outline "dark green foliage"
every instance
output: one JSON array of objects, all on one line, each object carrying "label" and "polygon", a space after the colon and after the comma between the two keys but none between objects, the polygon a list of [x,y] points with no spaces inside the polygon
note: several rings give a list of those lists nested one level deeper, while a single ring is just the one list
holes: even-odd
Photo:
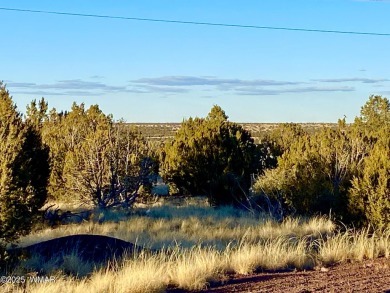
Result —
[{"label": "dark green foliage", "polygon": [[374,131],[381,128],[386,125],[389,126],[390,124],[390,103],[388,99],[381,96],[376,96],[372,95],[366,103],[361,109],[361,113],[360,117],[356,119],[356,120],[364,123],[366,128],[368,128]]},{"label": "dark green foliage", "polygon": [[302,214],[325,213],[331,212],[344,221],[352,221],[356,224],[369,224],[383,228],[389,225],[390,204],[389,187],[390,182],[389,147],[390,130],[389,126],[390,116],[390,109],[388,100],[379,96],[371,96],[368,101],[362,108],[361,116],[355,119],[355,123],[348,126],[344,120],[340,120],[337,129],[325,128],[320,131],[310,135],[295,135],[295,139],[290,139],[288,143],[283,143],[284,139],[281,132],[279,145],[284,145],[283,153],[278,159],[278,167],[272,170],[266,170],[264,175],[259,177],[254,189],[259,193],[267,194],[274,198],[282,198],[287,206]]},{"label": "dark green foliage", "polygon": [[349,211],[354,216],[354,220],[361,224],[370,224],[378,228],[390,228],[390,104],[389,100],[380,96],[371,96],[366,104],[362,107],[361,116],[355,119],[355,124],[356,132],[360,134],[364,139],[366,147],[365,151],[366,155],[363,159],[363,163],[357,175],[353,178],[352,187],[349,192]]},{"label": "dark green foliage", "polygon": [[31,125],[36,129],[39,130],[41,129],[44,122],[47,122],[48,117],[47,113],[48,109],[48,104],[43,97],[38,103],[38,107],[36,100],[34,100],[27,106],[26,113],[26,122]]},{"label": "dark green foliage", "polygon": [[8,92],[2,84],[0,84],[0,192],[0,241],[12,241],[29,232],[32,225],[33,219],[46,200],[47,192],[46,188],[49,174],[48,149],[43,146],[39,133],[32,127],[22,121],[21,116],[17,111]]},{"label": "dark green foliage", "polygon": [[[66,158],[74,155],[81,150],[81,143],[85,145],[93,139],[93,134],[97,133],[101,134],[101,128],[108,129],[112,123],[111,117],[104,114],[97,105],[93,105],[87,111],[82,103],[80,105],[73,103],[71,111],[63,113],[53,109],[47,114],[47,105],[41,101],[38,111],[33,102],[28,109],[27,121],[32,121],[34,125],[40,125],[39,128],[42,134],[43,140],[50,148],[51,170],[48,190],[51,197],[60,200],[68,200],[79,199],[79,195],[75,195],[67,184],[67,175],[64,169],[67,165]],[[95,149],[99,146],[93,146]]]},{"label": "dark green foliage", "polygon": [[288,150],[293,143],[295,141],[301,137],[307,135],[307,132],[303,129],[301,125],[294,123],[283,123],[270,132],[264,140],[272,144],[273,152],[275,156],[279,156],[283,154],[287,150]]},{"label": "dark green foliage", "polygon": [[364,160],[364,168],[360,169],[359,176],[354,177],[353,186],[350,191],[350,198],[349,207],[351,212],[359,222],[365,224],[369,223],[375,227],[380,228],[390,228],[390,134],[390,127],[382,128],[382,134],[370,153]]},{"label": "dark green foliage", "polygon": [[338,129],[323,128],[319,133],[297,137],[278,160],[278,167],[274,170],[267,170],[264,175],[259,178],[255,186],[256,191],[275,196],[281,196],[287,205],[302,214],[321,213],[327,213],[331,211],[340,217],[347,218],[348,191],[351,186],[351,180],[361,166],[365,153],[362,147],[363,142],[357,137],[353,137],[353,129],[340,120]]},{"label": "dark green foliage", "polygon": [[47,195],[46,186],[50,175],[48,191],[56,199],[69,199],[86,200],[102,208],[117,206],[130,206],[140,194],[148,194],[153,178],[160,166],[163,177],[171,185],[177,187],[177,193],[195,195],[206,194],[213,205],[230,204],[246,204],[253,174],[260,175],[254,187],[255,191],[270,202],[286,207],[301,214],[330,213],[345,221],[352,221],[356,224],[370,224],[379,228],[390,227],[390,101],[380,96],[371,96],[353,123],[348,125],[344,119],[336,124],[309,132],[297,124],[283,124],[266,135],[256,145],[249,131],[238,124],[230,122],[224,111],[218,106],[214,106],[206,118],[191,118],[183,122],[172,140],[164,145],[156,140],[152,145],[138,132],[121,121],[115,123],[111,115],[105,115],[96,104],[85,110],[84,104],[73,104],[71,111],[59,113],[54,109],[49,112],[47,102],[42,98],[38,103],[34,100],[27,108],[26,122],[23,121],[4,86],[0,85],[0,241],[11,241],[28,232],[34,216],[45,201]]},{"label": "dark green foliage", "polygon": [[259,145],[264,155],[263,160],[263,168],[268,169],[275,168],[277,165],[278,159],[284,152],[288,150],[293,143],[299,139],[307,135],[307,132],[304,131],[301,125],[293,123],[283,123],[268,133],[266,133],[260,142]]},{"label": "dark green foliage", "polygon": [[47,120],[42,124],[41,132],[44,143],[48,145],[50,149],[50,153],[51,171],[49,180],[48,191],[50,197],[54,199],[61,200],[66,199],[66,195],[65,184],[63,177],[63,170],[65,161],[65,157],[66,153],[69,148],[69,144],[67,144],[65,139],[66,133],[64,128],[65,120],[65,116],[63,113],[59,113],[54,109],[52,109],[47,116]]},{"label": "dark green foliage", "polygon": [[206,118],[191,118],[183,122],[174,139],[166,144],[161,167],[165,179],[175,183],[180,190],[194,195],[201,194],[207,194],[211,202],[217,204],[239,203],[244,200],[250,186],[250,173],[258,173],[261,169],[261,161],[262,155],[259,148],[255,145],[250,133],[237,124],[228,121],[225,112],[218,106],[214,106]]},{"label": "dark green foliage", "polygon": [[50,170],[48,156],[49,158],[49,149],[47,146],[43,146],[40,135],[36,130],[29,126],[26,126],[25,139],[21,149],[22,150],[15,160],[15,168],[13,174],[14,178],[22,188],[27,189],[30,185],[33,189],[32,191],[36,196],[31,200],[34,200],[36,206],[42,206],[47,196],[47,187]]},{"label": "dark green foliage", "polygon": [[314,139],[308,136],[298,137],[283,154],[278,160],[278,166],[276,169],[266,170],[264,175],[259,178],[255,185],[255,191],[259,193],[264,193],[274,198],[282,198],[289,207],[294,209],[299,213],[308,213],[314,209],[316,204],[319,200],[327,195],[326,181],[325,174],[322,172],[321,159],[317,151],[317,145]]}]

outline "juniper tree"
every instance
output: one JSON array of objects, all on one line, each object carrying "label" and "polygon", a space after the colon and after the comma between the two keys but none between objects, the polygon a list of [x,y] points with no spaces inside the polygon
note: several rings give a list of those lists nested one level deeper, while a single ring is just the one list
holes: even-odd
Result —
[{"label": "juniper tree", "polygon": [[352,179],[362,165],[362,161],[365,155],[365,148],[362,148],[358,137],[354,137],[353,129],[342,120],[336,129],[324,128],[316,133],[309,135],[297,136],[286,150],[278,159],[278,165],[276,169],[266,171],[257,181],[255,185],[255,190],[269,195],[282,197],[287,206],[300,213],[307,214],[319,212],[327,214],[331,210],[339,216],[345,218],[347,216],[348,194]]},{"label": "juniper tree", "polygon": [[37,102],[35,99],[27,106],[26,111],[26,120],[29,124],[33,126],[38,130],[40,131],[43,125],[43,123],[47,121],[48,117],[48,102],[43,98]]},{"label": "juniper tree", "polygon": [[[69,134],[62,175],[64,185],[69,197],[91,203],[102,208],[108,208],[120,205],[126,207],[131,206],[137,198],[140,187],[149,185],[148,176],[154,172],[154,161],[149,158],[147,142],[141,135],[132,130],[123,122],[114,122],[111,116],[103,113],[97,105],[93,105],[88,110],[79,112],[79,120],[74,121],[72,131],[65,131]],[[67,116],[64,123],[69,123],[68,118],[71,116]]]},{"label": "juniper tree", "polygon": [[51,173],[50,174],[48,188],[48,195],[52,198],[58,200],[62,200],[66,198],[66,192],[63,177],[63,169],[65,160],[65,156],[68,149],[65,139],[65,133],[64,126],[65,114],[62,112],[58,113],[56,109],[54,108],[50,110],[40,128],[42,139],[46,145],[48,145],[50,152]]},{"label": "juniper tree", "polygon": [[355,216],[355,220],[364,224],[369,224],[381,229],[390,227],[390,134],[390,127],[385,127],[381,129],[380,136],[370,153],[364,160],[364,168],[361,169],[358,176],[353,179],[353,186],[350,190],[350,197],[349,208],[351,213]]},{"label": "juniper tree", "polygon": [[[383,226],[387,219],[384,215],[388,205],[386,191],[390,177],[387,168],[386,161],[389,155],[383,140],[390,136],[389,126],[390,109],[388,100],[379,96],[371,96],[367,102],[362,108],[361,114],[352,125],[347,125],[345,120],[340,120],[337,129],[325,128],[312,135],[297,136],[290,145],[278,159],[278,165],[276,169],[266,171],[257,181],[255,185],[256,191],[282,197],[287,205],[294,208],[299,213],[310,213],[321,212],[326,213],[331,210],[339,216],[343,216],[343,221],[364,219],[378,226]],[[372,168],[373,164],[380,169]]]},{"label": "juniper tree", "polygon": [[285,152],[292,144],[299,137],[301,137],[307,134],[303,129],[301,125],[294,123],[283,123],[280,125],[270,133],[266,139],[267,141],[272,143],[275,155],[279,156]]},{"label": "juniper tree", "polygon": [[363,146],[366,155],[362,158],[363,163],[357,174],[352,181],[353,185],[349,193],[349,211],[354,216],[354,220],[362,224],[370,224],[376,227],[381,228],[390,227],[390,139],[390,103],[388,99],[380,96],[371,96],[362,108],[360,116],[355,119],[355,132],[364,142]]},{"label": "juniper tree", "polygon": [[167,143],[165,147],[161,169],[165,179],[175,183],[183,192],[187,192],[193,195],[202,194],[208,195],[211,202],[215,204],[238,203],[243,201],[248,192],[250,185],[250,174],[257,173],[261,170],[261,162],[262,154],[248,131],[244,130],[240,125],[228,121],[228,117],[219,106],[214,106],[206,118],[193,118],[183,121],[173,140]]},{"label": "juniper tree", "polygon": [[33,219],[46,200],[47,192],[46,188],[49,174],[48,150],[42,143],[39,133],[30,125],[23,122],[21,114],[17,112],[17,109],[4,85],[0,82],[0,241],[12,241],[24,234],[28,233],[32,227]]},{"label": "juniper tree", "polygon": [[381,96],[375,95],[370,95],[369,99],[361,109],[360,116],[355,120],[365,123],[366,127],[372,129],[370,130],[375,130],[382,127],[386,125],[390,125],[390,103],[388,99]]}]

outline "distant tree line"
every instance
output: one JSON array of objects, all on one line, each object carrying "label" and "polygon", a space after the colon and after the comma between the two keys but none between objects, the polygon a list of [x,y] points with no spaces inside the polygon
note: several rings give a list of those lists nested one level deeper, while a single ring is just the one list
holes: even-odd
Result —
[{"label": "distant tree line", "polygon": [[137,129],[129,127],[124,121],[115,121],[111,115],[104,114],[96,104],[86,109],[84,104],[73,104],[70,111],[64,112],[48,108],[48,103],[44,99],[31,101],[24,118],[18,111],[4,85],[0,84],[0,242],[12,241],[21,235],[29,232],[35,215],[49,197],[58,200],[78,200],[91,203],[101,208],[130,208],[141,194],[150,192],[153,179],[158,173],[172,186],[171,193],[194,195],[206,195],[214,206],[229,204],[249,208],[269,209],[272,203],[289,213],[306,214],[326,213],[330,212],[344,221],[356,224],[370,224],[379,228],[389,227],[390,218],[390,105],[388,100],[380,96],[371,96],[353,123],[347,124],[345,120],[339,120],[337,128],[325,128],[310,134],[297,124],[283,124],[265,136],[260,143],[255,143],[250,132],[238,124],[229,121],[224,111],[218,106],[214,106],[205,118],[191,118],[184,120],[173,138],[162,144],[152,144]]}]

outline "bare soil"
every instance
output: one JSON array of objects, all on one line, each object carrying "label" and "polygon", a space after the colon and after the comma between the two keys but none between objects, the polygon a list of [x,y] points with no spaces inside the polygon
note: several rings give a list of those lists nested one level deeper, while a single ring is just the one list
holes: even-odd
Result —
[{"label": "bare soil", "polygon": [[298,271],[282,273],[261,273],[249,276],[233,276],[227,280],[224,285],[201,291],[203,293],[261,292],[301,292],[299,293],[316,292],[390,292],[390,259],[380,258],[375,260],[366,260],[362,262],[346,263],[327,268],[321,267],[311,271]]}]

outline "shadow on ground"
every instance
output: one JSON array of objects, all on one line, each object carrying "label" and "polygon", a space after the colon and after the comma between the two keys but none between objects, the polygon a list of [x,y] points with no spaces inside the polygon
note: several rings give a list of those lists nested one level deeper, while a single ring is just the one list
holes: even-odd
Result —
[{"label": "shadow on ground", "polygon": [[83,262],[104,263],[115,259],[119,259],[125,255],[131,255],[135,253],[139,253],[146,250],[129,242],[128,242],[115,238],[106,236],[98,235],[81,234],[62,237],[34,244],[26,247],[9,249],[8,251],[10,255],[28,257],[35,255],[39,255],[42,259],[42,261],[47,261],[53,258],[67,255],[76,254]]}]

